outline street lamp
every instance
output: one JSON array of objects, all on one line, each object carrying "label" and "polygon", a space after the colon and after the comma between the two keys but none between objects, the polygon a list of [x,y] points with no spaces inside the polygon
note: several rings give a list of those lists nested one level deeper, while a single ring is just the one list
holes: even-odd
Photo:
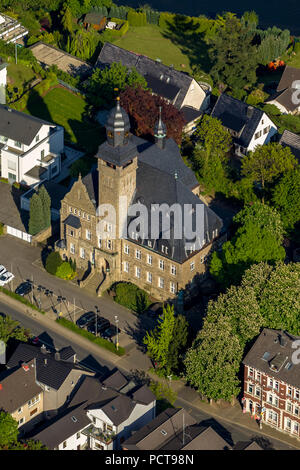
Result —
[{"label": "street lamp", "polygon": [[116,331],[116,347],[118,352],[119,342],[118,327],[118,321],[119,323],[118,317],[119,316],[115,315]]}]

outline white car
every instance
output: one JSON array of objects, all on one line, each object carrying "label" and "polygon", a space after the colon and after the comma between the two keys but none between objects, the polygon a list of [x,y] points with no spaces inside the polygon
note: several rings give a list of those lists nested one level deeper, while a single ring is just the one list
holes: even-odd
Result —
[{"label": "white car", "polygon": [[8,283],[15,277],[12,273],[8,272],[6,272],[0,276],[0,286],[2,286]]},{"label": "white car", "polygon": [[6,272],[6,268],[2,265],[0,265],[0,276],[1,276]]}]

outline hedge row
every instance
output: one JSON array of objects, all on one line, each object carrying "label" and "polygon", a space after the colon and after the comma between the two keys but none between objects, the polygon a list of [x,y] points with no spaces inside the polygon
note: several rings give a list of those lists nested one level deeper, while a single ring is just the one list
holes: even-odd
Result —
[{"label": "hedge row", "polygon": [[127,19],[131,27],[132,26],[146,26],[147,24],[147,20],[146,13],[144,12],[137,12],[133,10],[130,10],[127,15]]},{"label": "hedge row", "polygon": [[80,328],[77,326],[71,321],[64,318],[58,318],[56,321],[63,326],[78,334],[82,336],[101,347],[102,347],[114,353],[119,356],[123,356],[125,353],[125,349],[122,347],[116,348],[115,344],[107,340],[100,337],[97,337],[91,333],[85,330]]},{"label": "hedge row", "polygon": [[2,292],[7,295],[19,301],[29,307],[43,314],[45,314],[45,312],[37,307],[25,298],[5,288],[0,286],[0,292]]},{"label": "hedge row", "polygon": [[129,28],[129,21],[125,20],[121,20],[117,18],[111,18],[112,23],[113,22],[115,22],[118,24],[122,24],[121,28],[118,30],[109,30],[110,34],[111,32],[113,36],[114,37],[118,38],[124,36],[127,32]]}]

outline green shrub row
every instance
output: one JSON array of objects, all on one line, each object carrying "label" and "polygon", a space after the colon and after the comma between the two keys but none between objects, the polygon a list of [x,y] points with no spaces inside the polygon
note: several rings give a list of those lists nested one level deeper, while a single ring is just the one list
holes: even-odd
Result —
[{"label": "green shrub row", "polygon": [[147,293],[134,284],[125,282],[120,282],[111,287],[115,294],[114,300],[118,303],[138,313],[142,313],[150,306],[151,302]]},{"label": "green shrub row", "polygon": [[116,348],[115,344],[107,340],[100,337],[97,337],[91,333],[85,330],[80,328],[77,326],[72,322],[71,321],[64,318],[58,318],[56,321],[63,326],[78,334],[82,336],[101,347],[102,347],[114,353],[119,356],[123,356],[125,353],[125,349],[122,347]]},{"label": "green shrub row", "polygon": [[111,18],[111,21],[117,23],[118,25],[122,24],[121,28],[118,30],[105,30],[105,32],[101,34],[102,38],[104,35],[110,36],[113,40],[115,40],[125,35],[127,32],[129,28],[129,22],[126,20],[121,20],[117,18]]},{"label": "green shrub row", "polygon": [[132,26],[146,26],[147,24],[147,20],[146,13],[144,12],[138,12],[134,10],[130,10],[127,15],[127,19],[131,27]]},{"label": "green shrub row", "polygon": [[7,295],[19,301],[25,305],[43,314],[45,314],[45,312],[37,307],[25,298],[5,288],[0,286],[0,292],[2,292]]}]

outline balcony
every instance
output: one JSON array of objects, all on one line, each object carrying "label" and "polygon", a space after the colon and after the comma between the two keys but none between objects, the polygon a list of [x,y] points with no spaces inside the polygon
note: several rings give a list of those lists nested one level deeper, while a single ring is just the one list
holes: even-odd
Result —
[{"label": "balcony", "polygon": [[102,429],[97,428],[92,424],[89,426],[81,432],[84,436],[85,435],[89,437],[92,437],[106,444],[106,445],[110,444],[115,437],[115,433],[114,432],[102,431]]}]

